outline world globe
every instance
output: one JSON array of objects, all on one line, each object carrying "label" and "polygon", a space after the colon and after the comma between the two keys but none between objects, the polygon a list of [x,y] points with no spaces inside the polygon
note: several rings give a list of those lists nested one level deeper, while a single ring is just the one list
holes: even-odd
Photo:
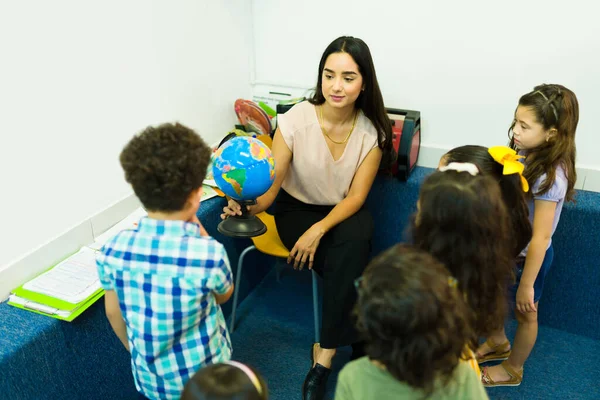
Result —
[{"label": "world globe", "polygon": [[239,136],[226,141],[214,154],[214,159],[212,171],[214,179],[218,187],[228,196],[239,201],[245,201],[254,200],[266,192],[271,186],[275,177],[274,159],[269,148],[261,141],[255,138],[246,136]]}]

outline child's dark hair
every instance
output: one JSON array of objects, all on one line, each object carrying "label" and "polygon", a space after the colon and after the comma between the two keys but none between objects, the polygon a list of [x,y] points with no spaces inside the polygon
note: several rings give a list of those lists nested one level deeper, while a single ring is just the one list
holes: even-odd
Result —
[{"label": "child's dark hair", "polygon": [[443,265],[427,252],[399,243],[380,254],[369,263],[358,286],[358,298],[354,312],[357,318],[357,327],[366,341],[366,353],[372,359],[382,363],[395,378],[423,391],[428,395],[432,392],[438,379],[445,385],[451,378],[466,345],[476,339],[469,321],[470,311],[463,300],[464,296],[457,289],[449,272]]},{"label": "child's dark hair", "polygon": [[187,382],[182,393],[181,400],[268,400],[268,389],[266,383],[259,373],[249,366],[233,361],[229,361],[221,363],[212,364],[202,368]]},{"label": "child's dark hair", "polygon": [[418,215],[413,219],[412,231],[414,246],[430,253],[443,263],[457,280],[459,289],[466,297],[474,318],[473,326],[476,333],[481,336],[487,336],[502,327],[507,310],[506,289],[513,277],[512,243],[508,213],[500,192],[499,184],[491,177],[481,174],[473,176],[469,173],[450,170],[445,172],[435,172],[427,178],[421,186]]},{"label": "child's dark hair", "polygon": [[511,216],[511,225],[510,229],[513,234],[511,238],[513,241],[513,251],[510,253],[516,258],[532,239],[532,227],[529,218],[529,209],[527,204],[526,197],[521,184],[520,175],[516,174],[503,175],[504,166],[495,161],[488,151],[488,148],[483,146],[469,145],[455,148],[444,155],[443,160],[448,164],[453,162],[466,163],[474,163],[482,174],[491,176],[498,182],[502,196],[506,206],[507,210]]},{"label": "child's dark hair", "polygon": [[134,191],[146,210],[155,211],[173,212],[182,210],[192,191],[200,188],[205,177],[210,159],[211,149],[197,133],[183,125],[167,123],[156,127],[149,127],[137,135],[125,146],[120,156],[120,162],[125,174],[126,181],[131,184]]},{"label": "child's dark hair", "polygon": [[[568,183],[566,195],[566,201],[573,201],[575,193],[574,187],[577,178],[575,166],[576,152],[575,136],[579,118],[579,109],[577,97],[572,91],[561,85],[555,84],[543,84],[535,87],[533,91],[522,96],[519,100],[519,106],[531,108],[538,122],[543,126],[545,130],[556,129],[557,133],[539,147],[532,150],[536,155],[532,161],[526,165],[524,176],[532,185],[545,173],[546,179],[539,187],[539,192],[535,195],[541,195],[547,193],[555,182],[556,170],[559,165],[563,166]],[[515,124],[514,120],[509,130],[510,147],[517,150],[512,133]]]}]

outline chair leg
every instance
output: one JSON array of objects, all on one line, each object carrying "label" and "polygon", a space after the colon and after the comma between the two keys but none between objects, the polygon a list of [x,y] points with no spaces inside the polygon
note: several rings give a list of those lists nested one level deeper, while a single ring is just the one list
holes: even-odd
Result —
[{"label": "chair leg", "polygon": [[319,311],[318,304],[319,306],[318,297],[318,287],[317,276],[316,272],[312,269],[312,281],[313,303],[314,324],[315,334],[315,342],[320,344],[320,324]]},{"label": "chair leg", "polygon": [[234,297],[232,307],[230,326],[230,333],[234,333],[235,321],[235,316],[237,305],[239,288],[240,288],[241,275],[243,263],[244,258],[249,251],[256,249],[257,248],[253,245],[243,250],[238,259],[237,273],[234,290]]}]

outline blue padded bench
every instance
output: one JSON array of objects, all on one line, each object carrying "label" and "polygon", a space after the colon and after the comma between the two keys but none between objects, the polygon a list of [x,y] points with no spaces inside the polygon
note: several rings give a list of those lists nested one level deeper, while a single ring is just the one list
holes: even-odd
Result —
[{"label": "blue padded bench", "polygon": [[[553,240],[555,255],[553,265],[546,279],[544,294],[540,302],[539,320],[541,324],[600,341],[600,193],[584,191],[577,191],[575,204],[571,203],[565,204]],[[373,243],[373,256],[396,243],[407,239],[407,232],[411,214],[415,212],[420,184],[433,169],[417,167],[407,182],[399,182],[393,178],[378,177],[375,182],[367,200],[367,205],[373,215],[376,228]]]},{"label": "blue padded bench", "polygon": [[[112,331],[105,317],[103,300],[100,300],[71,324],[17,309],[0,303],[0,399],[136,399],[136,394],[130,370],[129,356]],[[548,276],[544,295],[540,307],[540,323],[544,325],[600,341],[600,297],[596,295],[600,282],[600,193],[578,191],[576,204],[566,204],[555,237],[555,263]],[[373,255],[406,238],[405,234],[411,214],[415,211],[420,184],[432,170],[425,168],[416,168],[408,182],[401,182],[393,178],[381,176],[377,178],[367,201],[367,206],[374,216],[376,229],[373,242]],[[247,240],[235,240],[221,236],[216,232],[220,211],[225,203],[220,197],[205,202],[197,214],[209,233],[225,244],[232,265],[236,265],[239,253],[251,242]],[[254,265],[244,274],[240,292],[241,299],[245,298],[272,267],[272,259],[256,252],[248,256]],[[230,302],[223,307],[226,316],[230,311]]]}]

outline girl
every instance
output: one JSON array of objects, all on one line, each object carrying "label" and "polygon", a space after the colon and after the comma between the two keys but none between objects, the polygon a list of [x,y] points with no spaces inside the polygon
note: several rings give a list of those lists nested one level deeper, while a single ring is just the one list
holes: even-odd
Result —
[{"label": "girl", "polygon": [[[257,199],[257,205],[248,208],[253,215],[265,210],[276,200],[275,222],[283,244],[291,250],[288,262],[296,268],[314,268],[323,278],[323,298],[320,342],[313,345],[311,351],[311,368],[306,377],[303,387],[303,399],[323,399],[333,357],[340,346],[353,345],[355,357],[360,354],[359,338],[351,319],[351,311],[357,297],[352,282],[361,275],[368,262],[373,226],[372,217],[363,206],[380,165],[383,153],[391,151],[391,125],[386,113],[369,48],[362,40],[351,37],[339,37],[327,47],[320,60],[315,96],[309,101],[298,104],[279,118],[279,127],[274,136],[272,151],[275,160],[276,178],[269,191]],[[231,200],[221,216],[241,214],[240,206]]]},{"label": "girl", "polygon": [[543,291],[544,280],[553,260],[552,236],[558,223],[564,202],[573,200],[576,177],[575,162],[575,134],[579,117],[578,101],[574,93],[562,85],[545,85],[535,86],[533,91],[522,96],[519,101],[514,120],[509,130],[510,145],[525,157],[525,178],[533,184],[529,200],[530,216],[533,227],[533,236],[527,248],[522,251],[517,267],[517,281],[512,294],[516,300],[516,317],[518,325],[512,350],[503,330],[496,332],[479,348],[480,362],[507,359],[502,364],[484,369],[482,379],[485,386],[518,386],[522,381],[524,365],[536,341],[538,325],[537,320],[538,303]]},{"label": "girl", "polygon": [[518,164],[521,168],[515,167],[518,162],[514,150],[504,146],[496,146],[489,149],[483,146],[469,145],[452,149],[440,159],[439,167],[443,167],[453,162],[475,164],[481,173],[493,177],[499,184],[503,200],[510,215],[510,229],[513,242],[513,250],[510,254],[516,258],[527,245],[531,239],[532,233],[532,227],[529,218],[529,210],[525,195],[529,189],[529,185],[522,175],[522,165]]},{"label": "girl", "polygon": [[[478,168],[473,164],[451,163],[428,177],[422,185],[418,205],[417,214],[413,222],[412,233],[413,242],[416,247],[430,253],[443,263],[457,280],[458,289],[464,294],[471,312],[472,324],[477,335],[484,336],[502,327],[507,310],[506,293],[507,284],[512,277],[513,265],[510,254],[514,246],[510,238],[508,213],[501,195],[499,185],[493,178],[479,173]],[[475,358],[471,349],[476,349],[476,342],[468,343],[468,358]],[[472,363],[475,370],[479,372],[476,363]]]},{"label": "girl", "polygon": [[200,369],[185,385],[181,398],[183,400],[268,400],[268,388],[263,378],[252,368],[236,361],[228,361],[222,363],[212,364]]},{"label": "girl", "polygon": [[336,389],[335,400],[400,399],[422,399],[428,396],[437,399],[488,399],[485,391],[475,372],[464,363],[459,362],[465,343],[476,339],[470,325],[470,311],[449,272],[443,265],[426,252],[404,245],[396,245],[375,258],[366,269],[364,275],[357,280],[358,301],[355,310],[358,328],[367,340],[366,350],[368,355],[346,365],[340,373]]}]

